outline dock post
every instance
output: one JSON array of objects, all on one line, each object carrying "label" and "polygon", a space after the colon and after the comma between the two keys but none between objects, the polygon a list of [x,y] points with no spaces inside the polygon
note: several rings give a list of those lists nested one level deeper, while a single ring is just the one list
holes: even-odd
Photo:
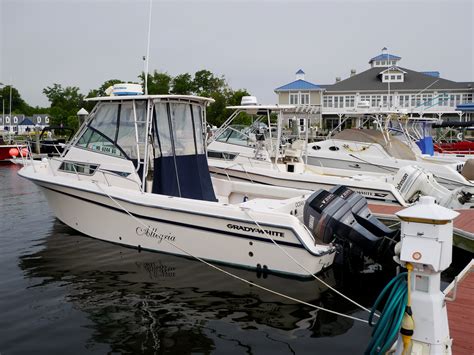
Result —
[{"label": "dock post", "polygon": [[418,203],[395,214],[401,219],[401,234],[399,263],[405,266],[412,264],[413,271],[409,273],[411,288],[409,295],[413,312],[414,328],[409,350],[404,353],[403,344],[400,335],[397,343],[396,354],[451,354],[451,345],[445,296],[440,289],[440,273],[448,268],[452,261],[453,221],[459,214],[455,211],[436,205],[434,197],[422,196]]}]

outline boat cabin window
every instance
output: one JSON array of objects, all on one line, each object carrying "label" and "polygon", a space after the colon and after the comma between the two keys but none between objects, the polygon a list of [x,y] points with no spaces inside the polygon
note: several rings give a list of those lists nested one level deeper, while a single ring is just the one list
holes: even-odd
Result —
[{"label": "boat cabin window", "polygon": [[205,154],[202,115],[202,110],[200,106],[195,104],[184,102],[162,102],[160,101],[155,103],[155,123],[157,140],[155,142],[155,147],[160,152],[163,157],[174,155],[181,156],[199,154]]},{"label": "boat cabin window", "polygon": [[94,174],[98,167],[98,165],[94,164],[77,163],[75,162],[69,161],[65,161],[63,162],[62,162],[59,168],[60,171],[75,173],[83,175],[88,175],[90,176]]}]

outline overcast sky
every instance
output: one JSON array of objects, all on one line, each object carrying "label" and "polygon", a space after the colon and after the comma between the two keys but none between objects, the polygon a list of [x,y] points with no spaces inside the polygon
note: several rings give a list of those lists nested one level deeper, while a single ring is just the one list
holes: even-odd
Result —
[{"label": "overcast sky", "polygon": [[[233,89],[244,88],[258,97],[260,103],[276,103],[275,88],[294,80],[294,74],[300,67],[305,71],[307,80],[319,84],[333,83],[336,76],[347,77],[352,67],[359,72],[368,69],[368,59],[379,54],[383,46],[389,47],[389,52],[402,57],[400,65],[415,70],[438,70],[444,78],[459,81],[474,81],[474,0],[350,1],[256,1],[165,1],[153,0],[150,70],[165,71],[172,75],[206,69],[225,77]],[[41,89],[56,83],[66,86],[78,86],[84,94],[109,79],[135,81],[143,66],[142,57],[146,52],[149,1],[127,0],[0,0],[0,82],[13,84],[29,104],[44,106],[49,105]]]}]

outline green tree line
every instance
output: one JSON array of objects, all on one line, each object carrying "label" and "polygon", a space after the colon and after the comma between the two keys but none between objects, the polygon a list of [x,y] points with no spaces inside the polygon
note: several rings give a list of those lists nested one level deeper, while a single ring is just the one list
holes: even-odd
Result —
[{"label": "green tree line", "polygon": [[[205,96],[212,98],[216,101],[207,107],[207,119],[210,124],[220,126],[231,113],[224,107],[231,105],[239,105],[242,97],[250,94],[244,89],[232,90],[223,76],[217,76],[208,70],[199,70],[193,75],[186,73],[173,76],[165,72],[154,71],[148,74],[147,80],[148,94],[173,94]],[[32,107],[25,102],[16,88],[11,87],[11,107],[12,113],[31,115],[35,113],[44,113],[50,116],[51,125],[65,125],[78,129],[77,111],[82,107],[90,111],[96,103],[85,101],[86,98],[105,96],[107,88],[115,84],[128,81],[112,79],[104,82],[99,88],[91,90],[87,95],[81,93],[79,87],[69,86],[64,87],[60,84],[54,84],[43,89],[43,93],[50,103],[50,107]],[[5,86],[0,90],[0,94],[6,113],[10,113],[10,86]],[[138,82],[144,86],[144,72],[138,76]],[[248,121],[245,117],[240,120]]]}]

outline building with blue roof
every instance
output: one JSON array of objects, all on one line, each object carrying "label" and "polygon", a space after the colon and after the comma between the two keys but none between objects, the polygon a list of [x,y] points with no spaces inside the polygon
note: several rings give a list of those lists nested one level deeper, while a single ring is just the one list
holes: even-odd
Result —
[{"label": "building with blue roof", "polygon": [[[354,68],[346,78],[337,77],[333,84],[316,84],[305,80],[305,74],[301,69],[296,72],[296,80],[275,89],[279,104],[298,104],[319,106],[321,110],[320,121],[316,121],[318,126],[330,130],[342,124],[340,128],[356,126],[361,116],[395,113],[404,114],[414,117],[431,117],[447,120],[451,119],[462,120],[468,117],[466,109],[472,106],[461,106],[465,104],[472,104],[474,93],[474,82],[470,81],[458,82],[443,78],[438,71],[416,71],[400,66],[401,57],[390,53],[384,48],[380,54],[369,59],[370,68],[358,74]],[[456,107],[465,109],[456,111]]]},{"label": "building with blue roof", "polygon": [[[296,75],[295,80],[277,88],[273,91],[278,95],[278,103],[281,105],[299,105],[320,107],[322,101],[322,97],[324,89],[318,85],[305,80],[305,73],[301,68],[294,74]],[[306,117],[298,118],[299,130],[300,132],[304,132],[306,128]],[[291,121],[287,116],[284,120],[284,124],[288,126],[291,125]],[[314,113],[312,118],[321,118],[320,113]],[[297,119],[296,116],[293,118]]]}]

